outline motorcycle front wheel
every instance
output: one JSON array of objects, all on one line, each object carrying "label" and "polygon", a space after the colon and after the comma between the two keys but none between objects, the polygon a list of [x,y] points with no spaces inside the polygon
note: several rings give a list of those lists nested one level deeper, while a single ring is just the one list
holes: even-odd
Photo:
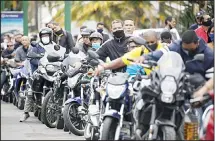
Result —
[{"label": "motorcycle front wheel", "polygon": [[47,127],[52,128],[56,128],[58,120],[58,115],[57,117],[58,110],[62,110],[60,109],[59,108],[60,105],[56,105],[58,104],[54,99],[54,95],[53,91],[49,91],[46,95],[43,102],[41,112],[41,116],[42,120]]},{"label": "motorcycle front wheel", "polygon": [[[83,116],[86,116],[82,114],[77,113],[80,111],[78,111],[78,107],[81,106],[80,104],[76,102],[71,102],[73,103],[68,103],[67,106],[66,104],[63,112],[63,116],[65,124],[72,133],[79,136],[83,136],[84,135],[84,131],[86,123],[86,122],[83,118]],[[87,109],[86,106],[85,108]]]},{"label": "motorcycle front wheel", "polygon": [[166,126],[165,126],[161,127],[161,129],[162,133],[160,134],[157,135],[159,136],[161,140],[176,140],[176,133],[174,127]]},{"label": "motorcycle front wheel", "polygon": [[106,117],[103,122],[103,129],[101,135],[101,140],[114,140],[115,136],[116,129],[118,124],[118,120],[114,118],[110,117]]}]

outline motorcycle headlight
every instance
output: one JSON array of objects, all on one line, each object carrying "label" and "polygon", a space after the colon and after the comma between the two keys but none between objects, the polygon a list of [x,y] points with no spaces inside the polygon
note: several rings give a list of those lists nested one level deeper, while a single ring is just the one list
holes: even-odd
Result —
[{"label": "motorcycle headlight", "polygon": [[55,67],[52,65],[47,65],[46,68],[47,71],[54,72],[55,71]]},{"label": "motorcycle headlight", "polygon": [[40,72],[44,74],[45,72],[46,74],[46,71],[44,67],[43,66],[39,66],[38,69]]},{"label": "motorcycle headlight", "polygon": [[117,99],[120,98],[120,97],[124,92],[126,88],[126,86],[124,85],[114,85],[108,84],[107,86],[107,90],[109,97],[113,99]]},{"label": "motorcycle headlight", "polygon": [[166,103],[172,103],[174,99],[174,94],[177,90],[177,85],[173,77],[166,77],[161,83],[161,92],[162,90],[161,100]]}]

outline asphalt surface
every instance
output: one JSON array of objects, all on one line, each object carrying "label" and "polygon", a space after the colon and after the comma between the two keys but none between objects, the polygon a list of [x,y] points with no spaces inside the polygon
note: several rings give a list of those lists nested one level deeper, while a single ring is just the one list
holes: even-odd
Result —
[{"label": "asphalt surface", "polygon": [[52,129],[47,127],[38,120],[37,117],[34,117],[33,113],[30,113],[30,117],[24,122],[19,122],[20,117],[24,110],[20,110],[11,103],[6,103],[2,101],[1,102],[1,140],[84,140],[84,136],[77,136],[73,134],[69,134],[69,132],[63,132],[65,131],[59,129],[53,128]]}]

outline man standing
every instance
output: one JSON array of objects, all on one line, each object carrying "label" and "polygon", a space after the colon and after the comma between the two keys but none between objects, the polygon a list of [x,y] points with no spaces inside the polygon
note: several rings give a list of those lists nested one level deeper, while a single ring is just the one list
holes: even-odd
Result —
[{"label": "man standing", "polygon": [[125,20],[124,23],[123,27],[125,32],[125,34],[131,35],[132,36],[134,32],[135,28],[135,25],[133,20],[129,19],[127,20]]},{"label": "man standing", "polygon": [[[124,54],[128,52],[127,43],[128,45],[128,40],[130,37],[131,36],[126,36],[124,32],[123,25],[122,21],[117,19],[117,20],[112,21],[112,33],[114,38],[109,40],[102,45],[101,48],[99,48],[97,52],[100,57],[101,60],[105,61],[108,56],[111,59],[109,60],[114,60],[124,55]],[[121,69],[117,71],[119,71],[123,68],[119,68]]]},{"label": "man standing", "polygon": [[199,37],[201,37],[207,44],[208,42],[208,33],[207,35],[208,30],[212,23],[211,18],[209,15],[203,15],[202,24],[200,27],[195,30],[195,31],[198,36]]},{"label": "man standing", "polygon": [[201,22],[204,12],[205,11],[198,11],[200,12],[196,13],[196,18],[195,16],[196,20],[195,18],[196,22],[196,23],[191,25],[189,28],[191,30],[195,30],[200,26],[202,21]]},{"label": "man standing", "polygon": [[58,23],[53,22],[52,25],[53,23],[53,30],[54,32],[53,41],[57,44],[61,46],[66,48],[66,54],[69,54],[70,51],[72,51],[72,49],[75,45],[73,38],[71,33],[62,29]]},{"label": "man standing", "polygon": [[21,41],[23,36],[23,34],[19,33],[15,35],[15,42],[14,46],[15,50],[22,45]]},{"label": "man standing", "polygon": [[103,39],[103,43],[107,41],[109,38],[108,34],[103,33],[104,29],[104,24],[102,22],[98,22],[100,23],[97,23],[97,33],[98,31],[101,35],[102,33]]},{"label": "man standing", "polygon": [[170,16],[171,17],[167,17],[165,21],[165,26],[166,24],[165,29],[166,30],[170,31],[171,35],[172,35],[172,39],[173,41],[181,39],[180,38],[180,37],[178,32],[175,27],[176,27],[176,22],[175,18],[174,18]]}]

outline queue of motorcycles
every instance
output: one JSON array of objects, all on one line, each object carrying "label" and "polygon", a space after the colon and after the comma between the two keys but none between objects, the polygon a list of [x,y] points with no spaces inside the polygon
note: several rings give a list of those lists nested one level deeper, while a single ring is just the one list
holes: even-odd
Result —
[{"label": "queue of motorcycles", "polygon": [[[186,115],[186,107],[184,106],[189,100],[197,85],[190,74],[185,73],[185,65],[180,55],[174,52],[169,52],[165,54],[156,62],[149,60],[140,65],[146,68],[150,68],[154,71],[149,76],[138,74],[134,76],[130,76],[126,73],[119,72],[114,74],[110,70],[102,72],[99,77],[93,76],[93,72],[98,65],[102,62],[94,51],[89,50],[87,56],[77,50],[77,54],[70,53],[69,55],[64,56],[65,50],[61,47],[57,49],[49,50],[44,54],[37,54],[30,52],[23,68],[19,68],[17,80],[12,80],[12,75],[16,73],[12,67],[4,66],[1,73],[6,73],[7,81],[4,85],[1,91],[2,99],[7,102],[9,101],[22,110],[24,109],[24,102],[27,97],[32,97],[34,105],[32,110],[39,120],[48,127],[62,129],[79,136],[84,136],[86,140],[177,140],[175,139],[184,140],[183,126]],[[40,59],[38,68],[33,74],[29,66],[30,59]],[[204,60],[204,55],[198,53],[192,61],[200,61]],[[192,104],[198,101],[192,99],[190,103]],[[13,82],[15,82],[14,88],[11,88]],[[204,78],[203,81],[200,85],[204,84]],[[207,100],[210,98],[207,95]]]}]

